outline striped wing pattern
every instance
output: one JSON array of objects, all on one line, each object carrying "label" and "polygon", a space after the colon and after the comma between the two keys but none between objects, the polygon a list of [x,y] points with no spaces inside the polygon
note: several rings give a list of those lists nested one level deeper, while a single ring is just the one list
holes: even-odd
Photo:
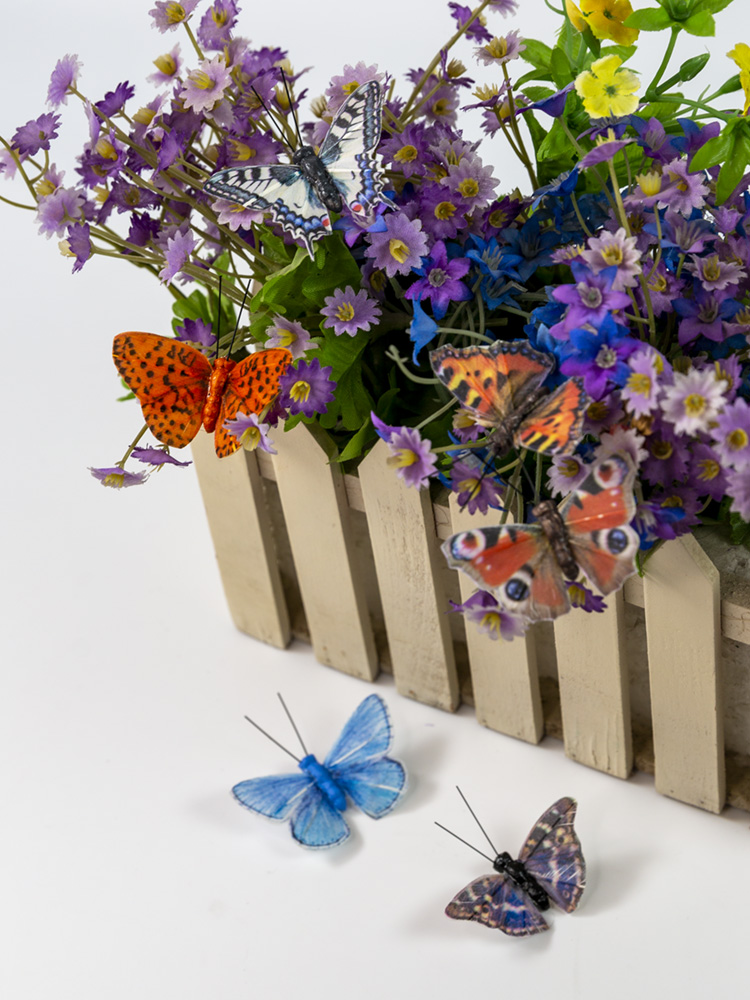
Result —
[{"label": "striped wing pattern", "polygon": [[548,926],[541,913],[529,898],[515,886],[506,875],[498,874],[480,877],[461,890],[447,906],[445,912],[451,918],[477,921],[492,929],[498,929],[511,936],[528,936],[547,930]]}]

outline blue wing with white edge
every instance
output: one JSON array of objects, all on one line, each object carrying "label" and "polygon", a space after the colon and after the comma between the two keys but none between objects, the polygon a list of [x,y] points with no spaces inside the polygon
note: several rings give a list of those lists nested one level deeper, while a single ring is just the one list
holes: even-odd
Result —
[{"label": "blue wing with white edge", "polygon": [[320,149],[319,156],[340,191],[355,220],[367,226],[373,221],[373,205],[380,201],[393,204],[382,194],[384,183],[375,152],[381,136],[382,118],[382,93],[378,81],[369,81],[351,93],[335,117]]},{"label": "blue wing with white edge", "polygon": [[281,821],[289,818],[292,813],[301,806],[304,795],[314,784],[313,779],[305,774],[292,774],[255,778],[241,782],[233,787],[232,792],[236,799],[246,808],[270,818]]},{"label": "blue wing with white edge", "polygon": [[399,761],[385,757],[357,768],[346,768],[343,773],[337,775],[337,781],[356,805],[366,814],[373,818],[377,819],[390,812],[404,792],[406,784],[406,771]]},{"label": "blue wing with white edge", "polygon": [[341,843],[350,836],[350,830],[341,813],[332,805],[324,794],[317,786],[314,785],[304,793],[292,818],[291,825],[292,836],[299,844],[312,849],[318,849],[332,847]]},{"label": "blue wing with white edge", "polygon": [[204,183],[204,189],[208,194],[234,202],[255,210],[269,213],[273,221],[296,240],[301,241],[312,257],[312,242],[333,230],[328,211],[318,198],[314,190],[296,165],[278,164],[229,168],[215,173]]}]

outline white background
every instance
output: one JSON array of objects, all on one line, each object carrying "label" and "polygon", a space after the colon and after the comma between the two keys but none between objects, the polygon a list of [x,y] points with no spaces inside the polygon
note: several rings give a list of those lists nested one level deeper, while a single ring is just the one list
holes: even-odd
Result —
[{"label": "white background", "polygon": [[[377,683],[395,719],[395,752],[409,768],[412,789],[400,808],[380,823],[350,812],[354,834],[348,844],[332,852],[308,853],[293,844],[287,829],[238,808],[228,791],[237,780],[286,769],[287,758],[242,720],[245,712],[293,745],[274,693],[282,690],[312,751],[322,754],[369,687],[317,665],[305,646],[278,653],[234,631],[226,612],[193,470],[166,469],[145,487],[117,493],[97,486],[85,467],[116,462],[141,422],[135,407],[114,403],[120,389],[110,358],[111,337],[127,328],[168,332],[170,297],[154,281],[111,261],[92,261],[75,277],[53,240],[37,237],[32,215],[0,204],[3,358],[2,573],[2,952],[0,988],[7,1000],[80,1000],[391,997],[469,995],[597,998],[730,996],[746,991],[749,816],[731,809],[718,818],[658,796],[644,775],[623,783],[569,762],[555,740],[533,748],[478,727],[469,708],[450,716],[397,697],[388,678]],[[149,29],[148,3],[39,2],[6,6],[0,78],[0,130],[6,136],[43,110],[50,70],[62,54],[77,53],[85,65],[80,87],[95,100],[128,77],[146,103],[151,60],[174,43]],[[449,921],[441,912],[451,896],[489,866],[432,824],[436,818],[481,847],[481,837],[453,788],[459,782],[500,848],[516,852],[537,816],[561,794],[579,799],[578,828],[589,866],[589,885],[576,915],[553,914],[551,931],[534,939],[513,941],[475,924]],[[453,29],[443,2],[384,0],[368,5],[325,0],[273,3],[246,3],[243,31],[259,43],[286,45],[297,68],[311,64],[311,96],[346,62],[375,62],[397,74],[426,62]],[[683,58],[712,47],[717,84],[733,71],[723,54],[738,40],[750,41],[748,7],[740,0],[718,17],[722,34],[714,41],[691,39]],[[492,17],[498,33],[511,27],[551,42],[553,21],[541,0],[524,0],[518,21]],[[69,105],[53,159],[73,177],[72,157],[85,136],[81,110]],[[496,139],[485,147],[505,190],[524,180]],[[664,34],[638,63],[653,73]],[[0,182],[0,195],[23,197],[22,187]]]}]

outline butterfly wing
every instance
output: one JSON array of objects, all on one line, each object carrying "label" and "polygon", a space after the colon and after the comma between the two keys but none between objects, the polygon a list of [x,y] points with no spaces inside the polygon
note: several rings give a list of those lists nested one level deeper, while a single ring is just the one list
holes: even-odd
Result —
[{"label": "butterfly wing", "polygon": [[406,778],[405,770],[400,762],[386,756],[392,741],[392,729],[387,708],[384,701],[377,694],[371,694],[361,702],[345,725],[340,735],[325,760],[324,765],[360,809],[373,818],[378,818],[392,809],[405,790]]},{"label": "butterfly wing", "polygon": [[384,183],[375,152],[381,136],[382,94],[378,81],[369,81],[351,93],[336,115],[320,149],[319,156],[341,193],[355,220],[365,227],[373,221],[373,205],[381,200],[391,204],[382,194]]},{"label": "butterfly wing", "polygon": [[557,905],[567,912],[571,912],[577,907],[585,885],[585,862],[574,826],[577,804],[572,798],[564,797],[552,805],[539,819],[527,838],[519,855],[519,859]]},{"label": "butterfly wing", "polygon": [[455,348],[449,345],[430,352],[430,362],[437,377],[459,401],[484,427],[493,428],[502,426],[511,413],[525,410],[531,396],[540,386],[555,364],[549,356],[539,353],[522,341],[504,342],[499,341],[486,347]]},{"label": "butterfly wing", "polygon": [[292,835],[297,842],[310,849],[318,849],[337,846],[350,836],[350,830],[342,815],[330,802],[320,789],[314,784],[302,795],[297,809],[292,817],[291,826]]},{"label": "butterfly wing", "polygon": [[203,410],[212,369],[210,363],[200,351],[173,338],[145,333],[129,332],[116,335],[113,344],[113,359],[120,375],[139,400],[147,424],[157,439],[172,447],[184,447],[194,438],[201,426]]},{"label": "butterfly wing", "polygon": [[567,611],[570,606],[567,590],[561,572],[549,543],[538,525],[506,525],[471,530],[451,536],[443,543],[442,550],[450,566],[463,571],[482,588],[492,590],[500,603],[508,612],[535,620],[555,618]]},{"label": "butterfly wing", "polygon": [[230,168],[215,173],[204,183],[204,191],[214,196],[238,203],[255,210],[269,213],[273,221],[296,240],[301,240],[312,257],[312,242],[332,230],[328,211],[318,198],[312,186],[305,178],[300,168],[296,165],[278,164]]},{"label": "butterfly wing", "polygon": [[447,906],[445,912],[450,918],[474,920],[513,936],[528,936],[548,929],[548,925],[534,903],[503,874],[484,876],[472,882],[459,892]]},{"label": "butterfly wing", "polygon": [[246,357],[233,368],[228,377],[214,434],[215,452],[220,458],[231,454],[239,448],[240,442],[225,426],[226,420],[234,420],[241,408],[245,413],[261,413],[278,393],[279,381],[292,359],[291,352],[280,347],[257,352]]},{"label": "butterfly wing", "polygon": [[302,799],[315,782],[307,774],[291,774],[250,779],[239,783],[232,788],[232,793],[240,804],[253,811],[272,819],[281,821],[287,819],[300,806]]},{"label": "butterfly wing", "polygon": [[542,400],[520,424],[515,434],[516,447],[530,449],[538,453],[549,454],[571,451],[582,437],[585,412],[588,401],[581,379],[576,377],[569,379]]},{"label": "butterfly wing", "polygon": [[577,562],[590,581],[605,595],[619,588],[627,578],[635,572],[635,557],[640,545],[639,535],[629,524],[635,514],[635,500],[633,492],[636,472],[631,462],[623,455],[612,455],[595,464],[580,486],[564,500],[558,509],[565,523],[572,551]]}]

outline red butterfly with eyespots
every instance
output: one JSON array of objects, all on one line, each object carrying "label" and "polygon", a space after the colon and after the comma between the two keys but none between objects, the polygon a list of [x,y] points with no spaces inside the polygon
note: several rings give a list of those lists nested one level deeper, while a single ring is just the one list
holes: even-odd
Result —
[{"label": "red butterfly with eyespots", "polygon": [[262,350],[236,362],[227,357],[217,358],[213,363],[195,348],[174,338],[145,333],[131,332],[116,335],[113,345],[113,359],[120,375],[139,401],[147,424],[157,439],[172,447],[182,448],[191,442],[202,425],[208,433],[213,431],[216,455],[225,457],[240,448],[240,441],[225,426],[225,421],[235,419],[241,408],[246,413],[261,413],[278,393],[280,378],[292,360],[291,351],[279,348]]},{"label": "red butterfly with eyespots", "polygon": [[580,569],[604,596],[617,590],[635,570],[634,560],[640,544],[638,533],[629,525],[635,513],[634,483],[635,469],[627,457],[618,453],[595,463],[581,485],[557,506],[549,499],[532,508],[537,523],[499,526],[466,531],[452,536],[441,546],[449,565],[464,572],[483,589],[492,591],[505,610],[533,621],[557,618],[571,608],[565,579],[576,580]]},{"label": "red butterfly with eyespots", "polygon": [[525,341],[497,342],[488,346],[457,348],[447,345],[430,353],[431,365],[438,378],[470,413],[476,422],[488,430],[496,454],[503,455],[513,446],[549,454],[572,451],[581,437],[585,409],[589,401],[583,389],[582,380],[576,377],[568,379],[549,394],[541,386],[556,364],[552,356],[535,351]]}]

